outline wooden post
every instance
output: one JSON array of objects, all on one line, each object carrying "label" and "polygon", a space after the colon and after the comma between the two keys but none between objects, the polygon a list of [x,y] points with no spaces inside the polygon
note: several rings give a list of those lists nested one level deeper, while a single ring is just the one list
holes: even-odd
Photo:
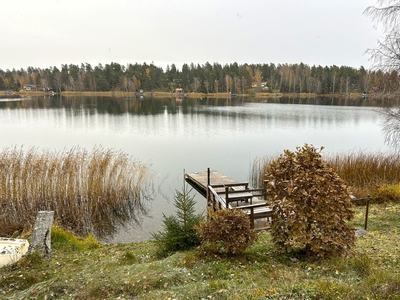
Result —
[{"label": "wooden post", "polygon": [[207,206],[209,206],[211,203],[214,209],[214,204],[213,200],[212,203],[211,202],[211,198],[209,189],[210,183],[210,168],[208,168],[207,171],[207,183],[206,192],[207,202]]},{"label": "wooden post", "polygon": [[364,229],[367,230],[368,215],[369,211],[369,205],[371,197],[370,195],[367,196],[366,205],[366,211],[365,216]]},{"label": "wooden post", "polygon": [[225,188],[225,199],[226,203],[225,204],[227,210],[228,208],[229,199],[228,201],[229,194],[229,188],[227,185]]},{"label": "wooden post", "polygon": [[51,258],[51,229],[53,222],[54,215],[54,211],[39,211],[37,215],[33,231],[32,236],[31,242],[27,253],[31,253],[37,250],[40,252],[39,255],[44,256],[49,259]]},{"label": "wooden post", "polygon": [[366,205],[365,217],[364,222],[364,229],[367,230],[368,217],[369,213],[369,205],[372,198],[369,194],[366,198],[356,198],[352,197],[351,200],[352,203],[356,203],[360,202],[361,203],[365,203]]},{"label": "wooden post", "polygon": [[249,225],[251,225],[251,229],[254,229],[254,209],[253,207],[249,210],[251,210],[250,216],[250,220],[251,224]]},{"label": "wooden post", "polygon": [[263,182],[263,186],[264,192],[263,190],[264,195],[264,199],[266,202],[267,198],[267,188],[268,180],[264,180]]}]

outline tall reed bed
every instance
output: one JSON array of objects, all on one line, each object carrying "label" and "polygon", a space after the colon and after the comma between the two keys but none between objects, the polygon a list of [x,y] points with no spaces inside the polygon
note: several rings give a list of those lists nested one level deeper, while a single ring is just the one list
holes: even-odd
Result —
[{"label": "tall reed bed", "polygon": [[97,147],[90,151],[79,148],[75,148],[61,151],[39,150],[35,148],[26,149],[14,147],[4,149],[0,154],[0,227],[12,224],[21,224],[30,225],[34,223],[37,212],[41,210],[53,210],[55,214],[55,221],[58,225],[82,235],[93,233],[100,237],[112,235],[118,227],[137,221],[140,214],[145,213],[145,202],[152,187],[152,182],[148,166],[132,159],[123,152]]},{"label": "tall reed bed", "polygon": [[[373,194],[377,187],[387,184],[396,184],[400,183],[400,157],[398,153],[369,153],[360,151],[358,152],[350,152],[324,155],[327,162],[349,186],[356,197],[364,197],[368,194]],[[261,186],[266,169],[270,163],[278,157],[266,156],[254,160],[253,162],[250,181],[256,186]]]}]

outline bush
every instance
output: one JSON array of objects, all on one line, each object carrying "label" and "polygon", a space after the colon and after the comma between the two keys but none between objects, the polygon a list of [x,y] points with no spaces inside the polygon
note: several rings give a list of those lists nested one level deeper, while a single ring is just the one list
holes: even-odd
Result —
[{"label": "bush", "polygon": [[53,248],[56,249],[67,252],[76,252],[95,249],[101,247],[101,243],[92,235],[90,234],[85,238],[79,237],[72,232],[57,226],[53,226],[51,234],[51,243]]},{"label": "bush", "polygon": [[323,258],[328,256],[339,255],[349,252],[355,241],[355,230],[345,222],[353,218],[354,213],[350,200],[350,196],[344,183],[325,161],[318,150],[312,146],[306,144],[302,147],[298,147],[295,153],[288,150],[268,166],[265,178],[270,181],[270,190],[272,198],[273,213],[271,231],[275,244],[287,251],[294,250],[303,252],[309,257]]},{"label": "bush", "polygon": [[213,253],[227,255],[237,255],[242,253],[257,240],[257,234],[251,228],[249,218],[242,210],[218,210],[215,212],[209,212],[209,219],[200,224],[199,231],[202,242],[202,249],[207,253]]},{"label": "bush", "polygon": [[174,205],[177,209],[176,214],[168,217],[163,214],[164,220],[163,219],[164,231],[155,233],[151,233],[156,242],[158,247],[158,255],[165,256],[173,252],[183,250],[187,250],[199,245],[200,245],[200,238],[195,228],[200,223],[203,218],[202,214],[195,214],[195,203],[194,196],[190,197],[189,195],[191,190],[187,192],[184,188],[183,194],[177,190],[174,199]]},{"label": "bush", "polygon": [[395,202],[400,202],[400,185],[384,185],[380,187],[375,191],[373,193],[374,202],[380,203]]}]

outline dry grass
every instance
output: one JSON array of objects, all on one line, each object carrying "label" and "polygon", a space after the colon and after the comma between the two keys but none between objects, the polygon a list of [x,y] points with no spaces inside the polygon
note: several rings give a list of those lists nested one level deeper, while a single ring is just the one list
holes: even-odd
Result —
[{"label": "dry grass", "polygon": [[329,155],[327,158],[328,163],[333,167],[342,179],[346,182],[348,186],[352,187],[353,191],[356,196],[364,196],[367,194],[373,194],[376,189],[381,186],[387,184],[395,184],[400,182],[400,162],[398,154],[394,153],[390,154],[377,153],[353,152],[333,155]]},{"label": "dry grass", "polygon": [[160,97],[165,98],[163,97],[169,98],[167,97],[172,97],[173,93],[171,92],[165,92],[159,91],[157,92],[153,92],[152,95],[154,97]]},{"label": "dry grass", "polygon": [[109,97],[134,97],[136,93],[131,92],[115,91],[104,91],[98,92],[100,91],[95,92],[91,91],[63,91],[61,94],[64,96],[90,96]]},{"label": "dry grass", "polygon": [[251,185],[255,187],[263,187],[264,174],[266,173],[266,170],[269,164],[277,158],[276,156],[268,155],[267,155],[263,157],[259,157],[255,158],[251,167],[250,180]]},{"label": "dry grass", "polygon": [[[377,153],[355,152],[343,153],[333,154],[325,156],[326,160],[351,189],[352,193],[357,197],[364,197],[368,194],[373,195],[380,186],[387,184],[396,184],[400,182],[400,164],[399,155],[395,153],[387,154],[376,152]],[[251,181],[254,186],[261,186],[265,171],[269,163],[278,157],[266,156],[264,157],[255,159],[252,166]]]},{"label": "dry grass", "polygon": [[14,93],[17,95],[22,95],[26,96],[24,95],[35,96],[43,96],[51,94],[49,92],[39,91],[19,91]]},{"label": "dry grass", "polygon": [[60,152],[44,150],[40,151],[34,148],[27,150],[16,148],[5,148],[0,154],[0,226],[19,224],[30,226],[34,223],[38,211],[45,210],[53,210],[55,214],[55,222],[62,227],[72,230],[76,233],[84,235],[91,233],[101,236],[111,235],[121,225],[137,220],[137,214],[145,211],[144,202],[146,195],[146,190],[151,184],[150,174],[147,166],[132,160],[124,153],[98,147],[89,152],[79,148],[74,148]]},{"label": "dry grass", "polygon": [[[282,93],[278,93],[262,92],[257,92],[256,94],[255,92],[255,97],[258,98],[271,98],[282,97],[283,95]],[[296,96],[297,98],[297,93]]]},{"label": "dry grass", "polygon": [[203,94],[203,99],[204,97],[209,98],[230,98],[231,96],[231,94],[229,93],[209,93],[207,94]]},{"label": "dry grass", "polygon": [[201,93],[197,93],[193,92],[191,93],[185,93],[185,97],[190,98],[203,98],[207,96],[207,94]]}]

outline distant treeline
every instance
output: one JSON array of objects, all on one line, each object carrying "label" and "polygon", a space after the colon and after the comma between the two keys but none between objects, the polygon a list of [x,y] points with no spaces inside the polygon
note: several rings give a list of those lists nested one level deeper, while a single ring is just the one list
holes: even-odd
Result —
[{"label": "distant treeline", "polygon": [[149,91],[161,91],[174,92],[176,88],[182,88],[186,92],[198,92],[205,93],[228,92],[236,94],[245,94],[249,88],[256,92],[306,93],[327,94],[331,93],[342,94],[353,92],[366,93],[372,91],[377,92],[388,93],[399,90],[398,72],[386,73],[379,71],[369,71],[361,67],[357,69],[346,66],[310,66],[302,63],[298,64],[242,64],[234,63],[222,65],[218,63],[192,64],[184,64],[180,70],[173,64],[164,69],[153,64],[131,64],[123,65],[113,62],[105,65],[100,64],[94,67],[87,63],[79,65],[69,64],[64,64],[59,68],[55,66],[43,69],[31,67],[24,69],[0,71],[0,90],[51,90],[56,92],[69,91],[117,91],[136,92],[140,90]]}]

